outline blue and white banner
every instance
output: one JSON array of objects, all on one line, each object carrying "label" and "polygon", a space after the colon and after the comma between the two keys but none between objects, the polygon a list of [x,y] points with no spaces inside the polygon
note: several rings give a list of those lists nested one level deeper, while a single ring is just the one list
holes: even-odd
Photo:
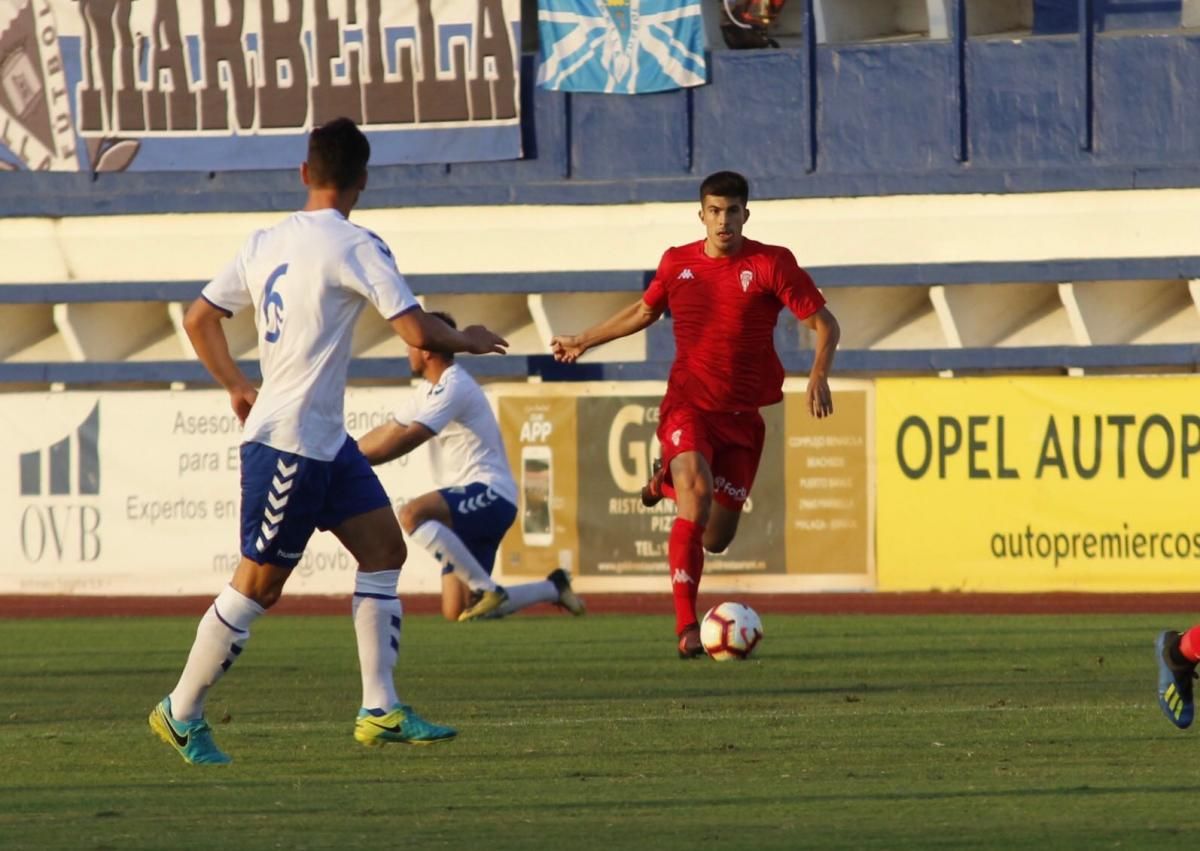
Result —
[{"label": "blue and white banner", "polygon": [[101,0],[0,0],[0,170],[121,171],[185,170],[204,171],[293,167],[305,157],[307,131],[333,118],[346,115],[362,125],[372,142],[372,164],[439,163],[520,158],[519,95],[520,0]]},{"label": "blue and white banner", "polygon": [[705,43],[700,0],[539,0],[538,24],[541,47],[538,84],[545,88],[564,91],[633,94],[655,92],[702,85],[706,82]]}]

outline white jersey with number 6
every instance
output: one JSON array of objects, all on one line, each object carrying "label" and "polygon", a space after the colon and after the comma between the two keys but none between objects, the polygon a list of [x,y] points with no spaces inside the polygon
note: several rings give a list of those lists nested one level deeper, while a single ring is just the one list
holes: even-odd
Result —
[{"label": "white jersey with number 6", "polygon": [[404,426],[416,422],[426,426],[436,437],[429,442],[433,478],[439,488],[462,486],[474,483],[485,484],[510,503],[517,504],[517,492],[497,422],[487,398],[475,380],[457,364],[453,364],[442,373],[436,385],[424,380],[393,414],[394,419]]},{"label": "white jersey with number 6", "polygon": [[353,326],[368,301],[388,320],[418,306],[387,245],[376,235],[349,222],[339,211],[327,209],[294,213],[273,227],[253,233],[229,266],[202,290],[202,298],[231,315],[253,305],[258,336],[263,384],[243,430],[243,442],[256,442],[321,461],[333,460],[347,437],[344,422],[344,398]]}]

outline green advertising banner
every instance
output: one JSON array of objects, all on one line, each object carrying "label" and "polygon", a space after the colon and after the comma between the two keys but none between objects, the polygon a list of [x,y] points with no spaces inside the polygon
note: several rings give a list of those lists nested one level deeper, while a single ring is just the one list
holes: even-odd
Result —
[{"label": "green advertising banner", "polygon": [[[668,542],[677,506],[669,499],[647,508],[639,496],[661,451],[657,436],[661,392],[648,382],[624,394],[621,386],[521,389],[512,395],[496,387],[502,432],[521,495],[518,521],[503,542],[503,572],[519,576],[543,575],[556,566],[567,566],[592,587],[652,588],[656,577],[668,576]],[[725,576],[725,587],[752,590],[866,589],[874,585],[872,477],[872,388],[867,382],[838,382],[835,388],[835,416],[819,420],[808,414],[803,379],[788,379],[783,403],[762,409],[766,432],[762,459],[734,541],[725,553],[705,555],[705,576]]]},{"label": "green advertising banner", "polygon": [[[667,545],[676,505],[668,499],[649,509],[641,504],[640,491],[660,450],[656,436],[660,396],[609,396],[578,399],[578,440],[580,448],[579,563],[580,575],[667,574]],[[781,573],[785,571],[782,445],[769,439],[751,497],[747,502],[736,541],[726,553],[706,556],[706,573]],[[768,432],[779,432],[783,417],[780,407],[764,409]]]}]

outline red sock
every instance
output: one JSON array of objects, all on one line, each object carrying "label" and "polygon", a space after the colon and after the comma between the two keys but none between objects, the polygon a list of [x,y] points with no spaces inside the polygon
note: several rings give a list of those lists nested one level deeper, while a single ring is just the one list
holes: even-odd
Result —
[{"label": "red sock", "polygon": [[1190,661],[1195,662],[1200,661],[1200,626],[1195,626],[1183,633],[1180,640],[1179,646],[1180,654]]},{"label": "red sock", "polygon": [[669,538],[668,555],[676,619],[676,633],[680,634],[687,627],[697,623],[696,606],[699,585],[703,569],[704,552],[702,545],[704,526],[682,518],[678,518],[674,521]]}]

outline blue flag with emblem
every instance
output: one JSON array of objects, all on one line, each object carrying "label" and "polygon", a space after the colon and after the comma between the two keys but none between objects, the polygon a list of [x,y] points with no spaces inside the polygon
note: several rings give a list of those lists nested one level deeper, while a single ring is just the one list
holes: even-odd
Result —
[{"label": "blue flag with emblem", "polygon": [[538,0],[540,55],[538,82],[544,88],[565,91],[633,94],[653,92],[703,85],[706,81],[705,44],[700,0]]}]

